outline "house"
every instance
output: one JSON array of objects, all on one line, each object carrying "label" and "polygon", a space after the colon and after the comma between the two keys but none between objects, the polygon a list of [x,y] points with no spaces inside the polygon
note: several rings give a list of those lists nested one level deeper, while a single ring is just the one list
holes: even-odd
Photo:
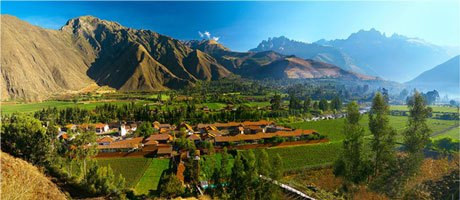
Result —
[{"label": "house", "polygon": [[157,153],[157,157],[171,158],[170,157],[172,156],[173,152],[173,147],[170,145],[169,145],[165,147],[158,148]]},{"label": "house", "polygon": [[316,134],[318,133],[314,130],[306,130],[296,129],[298,130],[290,131],[280,131],[273,133],[262,133],[262,132],[254,134],[241,134],[233,136],[216,136],[214,139],[216,146],[223,146],[231,144],[229,143],[238,144],[248,144],[246,143],[253,144],[257,143],[260,141],[266,139],[270,139],[274,137],[280,137],[288,139],[297,140],[303,139],[304,138],[311,134]]},{"label": "house", "polygon": [[65,125],[65,126],[61,128],[61,130],[66,132],[71,131],[76,131],[77,127],[77,125],[73,124],[69,124]]},{"label": "house", "polygon": [[139,149],[143,147],[142,140],[143,142],[143,137],[138,137],[134,138],[130,138],[123,140],[118,141],[114,141],[107,145],[98,145],[97,149],[101,152],[128,152],[133,151]]},{"label": "house", "polygon": [[108,136],[104,136],[106,137],[103,137],[97,140],[98,145],[110,145],[114,140],[114,139]]},{"label": "house", "polygon": [[109,124],[98,123],[96,124],[94,124],[95,130],[97,135],[98,134],[102,134],[108,132],[110,129],[108,125]]},{"label": "house", "polygon": [[173,138],[170,134],[164,133],[162,134],[154,134],[150,136],[146,139],[147,142],[154,141],[156,141],[161,144],[166,144],[172,141],[173,139]]},{"label": "house", "polygon": [[192,127],[193,126],[191,126],[188,124],[184,122],[182,122],[177,128],[178,131],[182,129],[186,129],[185,130],[188,136],[189,135],[190,135],[194,133],[194,131]]}]

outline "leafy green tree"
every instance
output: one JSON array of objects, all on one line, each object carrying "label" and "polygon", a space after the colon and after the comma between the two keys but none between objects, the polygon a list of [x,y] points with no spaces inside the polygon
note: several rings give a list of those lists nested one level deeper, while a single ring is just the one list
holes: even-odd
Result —
[{"label": "leafy green tree", "polygon": [[279,94],[275,94],[273,98],[272,98],[270,102],[271,106],[271,109],[274,110],[280,110],[281,108],[281,96]]},{"label": "leafy green tree", "polygon": [[319,109],[323,111],[327,111],[329,108],[329,107],[328,103],[326,99],[321,99],[319,102],[319,106],[318,104]]},{"label": "leafy green tree", "polygon": [[311,97],[307,97],[304,101],[303,104],[303,108],[304,112],[310,112],[311,108],[312,104],[311,106],[312,99],[311,101]]},{"label": "leafy green tree", "polygon": [[82,169],[84,177],[85,178],[86,178],[87,170],[87,161],[97,154],[97,149],[96,136],[95,132],[89,131],[83,131],[83,132],[75,134],[75,139],[71,140],[70,145],[69,157],[79,162],[83,162]]},{"label": "leafy green tree", "polygon": [[159,191],[161,197],[169,198],[173,198],[182,195],[184,192],[184,188],[181,181],[180,181],[178,177],[173,174],[168,174],[163,177],[159,189],[160,193]]},{"label": "leafy green tree", "polygon": [[340,111],[342,108],[342,102],[338,96],[336,96],[332,99],[331,104],[331,109],[333,109],[337,111]]},{"label": "leafy green tree", "polygon": [[147,122],[142,122],[144,123],[141,123],[134,133],[135,136],[138,137],[142,137],[146,138],[153,134],[156,130],[154,128],[151,123]]},{"label": "leafy green tree", "polygon": [[51,140],[54,136],[47,134],[46,129],[42,125],[40,121],[30,116],[23,114],[13,114],[9,117],[2,117],[1,136],[1,147],[2,151],[6,152],[16,157],[19,157],[35,165],[44,166],[48,163],[52,151],[51,146]]},{"label": "leafy green tree", "polygon": [[340,176],[344,178],[345,184],[357,184],[365,180],[367,176],[368,169],[366,169],[367,164],[363,156],[363,149],[364,145],[363,141],[364,133],[364,128],[360,126],[359,121],[361,117],[359,111],[359,105],[354,101],[347,105],[347,116],[343,130],[343,134],[346,136],[343,142],[343,150],[341,155],[335,164],[334,169],[334,173],[336,176]]},{"label": "leafy green tree", "polygon": [[88,190],[98,194],[108,195],[113,194],[120,194],[124,190],[125,186],[125,180],[120,173],[120,176],[115,176],[110,166],[105,167],[101,167],[96,163],[92,163],[88,171],[88,176],[84,179],[85,183],[88,188]]},{"label": "leafy green tree", "polygon": [[245,199],[247,198],[246,193],[247,187],[249,187],[249,183],[247,181],[246,176],[247,176],[241,153],[237,152],[237,155],[234,160],[233,166],[230,177],[229,184],[230,195],[232,199]]},{"label": "leafy green tree", "polygon": [[384,97],[381,93],[377,93],[374,98],[371,109],[369,113],[369,128],[373,136],[371,143],[371,147],[373,154],[373,158],[374,162],[373,167],[374,176],[378,176],[381,171],[388,167],[389,163],[395,160],[395,151],[394,153],[396,131],[389,125],[389,120],[388,115],[389,111],[389,107]]},{"label": "leafy green tree", "polygon": [[430,133],[431,131],[426,123],[426,119],[429,115],[432,109],[426,106],[425,101],[423,97],[420,93],[416,92],[411,99],[408,106],[410,115],[409,116],[406,129],[403,133],[404,139],[404,144],[405,150],[408,154],[408,164],[411,168],[409,174],[414,174],[420,167],[422,163],[423,159],[423,149],[429,142]]}]

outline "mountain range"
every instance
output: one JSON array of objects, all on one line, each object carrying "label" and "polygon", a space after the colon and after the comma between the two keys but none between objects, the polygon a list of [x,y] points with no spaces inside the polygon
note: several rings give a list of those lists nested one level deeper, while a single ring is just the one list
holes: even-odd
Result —
[{"label": "mountain range", "polygon": [[418,76],[412,80],[406,83],[408,86],[416,88],[420,90],[441,90],[444,92],[453,94],[454,96],[458,96],[460,89],[460,80],[459,76],[460,72],[459,70],[460,66],[460,55],[458,55],[441,64],[436,66],[433,68],[422,73]]},{"label": "mountain range", "polygon": [[418,38],[411,38],[396,34],[389,37],[373,28],[367,31],[362,30],[352,34],[346,39],[328,40],[320,40],[313,43],[308,43],[291,40],[283,36],[268,39],[263,41],[255,48],[250,50],[256,52],[271,50],[282,54],[291,55],[295,55],[305,59],[311,59],[337,65],[343,69],[380,77],[389,80],[401,82],[405,82],[413,78],[422,72],[428,70],[430,66],[434,66],[441,63],[459,53],[453,52],[451,48],[435,45]]},{"label": "mountain range", "polygon": [[91,16],[83,16],[69,20],[60,30],[49,30],[34,26],[15,17],[7,15],[2,15],[2,55],[1,84],[2,100],[12,99],[35,100],[41,100],[60,93],[80,91],[95,85],[106,86],[123,91],[148,91],[174,89],[194,84],[197,80],[215,80],[227,77],[235,74],[243,77],[260,79],[299,78],[321,78],[352,79],[369,80],[378,78],[347,71],[331,64],[292,56],[288,56],[272,51],[250,52],[234,52],[213,40],[189,41],[182,41],[148,30],[138,30],[122,26],[118,23],[99,19]]}]

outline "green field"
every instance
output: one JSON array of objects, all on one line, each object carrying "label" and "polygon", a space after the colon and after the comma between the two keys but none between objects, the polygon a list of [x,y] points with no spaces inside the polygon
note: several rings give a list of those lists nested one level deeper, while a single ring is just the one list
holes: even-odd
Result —
[{"label": "green field", "polygon": [[265,107],[270,106],[270,102],[247,102],[249,103],[245,103],[243,104],[249,107]]},{"label": "green field", "polygon": [[[458,109],[456,107],[444,106],[428,106],[431,107],[433,110],[433,112],[454,112],[452,113],[458,112]],[[394,106],[390,106],[390,110],[408,111],[409,111],[409,108],[405,105],[392,105]]]},{"label": "green field", "polygon": [[433,137],[436,139],[444,138],[448,137],[446,138],[451,138],[455,140],[460,140],[460,127],[457,126],[456,128],[453,128],[442,133]]},{"label": "green field", "polygon": [[149,159],[151,160],[150,164],[143,174],[139,181],[138,182],[135,188],[135,191],[137,195],[146,194],[148,194],[150,190],[154,191],[157,190],[158,185],[163,172],[169,168],[169,159],[159,159],[155,158],[153,159]]},{"label": "green field", "polygon": [[[315,129],[320,133],[327,136],[331,141],[340,141],[344,139],[344,136],[341,131],[343,130],[344,119],[335,119],[333,120],[325,120],[310,122],[291,123],[290,126],[294,128],[309,129]],[[454,126],[459,123],[454,120],[427,119],[427,122],[433,133],[439,132],[447,129],[450,127]],[[404,130],[406,126],[407,121],[407,117],[401,116],[389,116],[390,121],[390,125],[395,128],[398,133],[398,140],[402,139],[401,138],[401,134]],[[367,115],[364,115],[360,121],[360,124],[364,127],[366,136],[371,134],[368,128],[369,119]]]},{"label": "green field", "polygon": [[[130,101],[126,101],[98,102],[80,102],[75,104],[74,102],[68,101],[44,101],[46,102],[32,103],[2,103],[1,108],[2,115],[3,114],[10,114],[14,112],[18,112],[22,113],[33,112],[46,108],[51,107],[55,107],[59,109],[61,109],[69,107],[77,107],[85,109],[93,109],[97,106],[102,105],[107,103],[119,105],[130,103]],[[136,103],[143,103],[146,101],[136,101]]]},{"label": "green field", "polygon": [[120,173],[126,180],[126,186],[129,188],[135,188],[136,184],[141,178],[146,170],[149,166],[153,159],[149,158],[100,158],[102,159],[97,159],[99,164],[103,166],[110,166],[114,172],[114,174],[118,176]]},{"label": "green field", "polygon": [[210,109],[213,110],[217,110],[225,108],[227,105],[223,103],[204,103],[201,105],[206,106]]},{"label": "green field", "polygon": [[340,142],[335,142],[331,143],[326,143],[311,145],[307,145],[287,147],[269,148],[267,150],[269,157],[277,156],[275,154],[279,154],[283,160],[283,169],[286,171],[302,169],[307,168],[314,166],[325,165],[333,163],[339,155],[342,147]]}]

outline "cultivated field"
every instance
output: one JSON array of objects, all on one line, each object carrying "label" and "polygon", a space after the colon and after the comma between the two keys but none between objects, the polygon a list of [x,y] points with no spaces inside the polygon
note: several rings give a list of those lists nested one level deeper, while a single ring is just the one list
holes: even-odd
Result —
[{"label": "cultivated field", "polygon": [[158,185],[163,172],[169,168],[169,159],[159,159],[156,158],[152,159],[148,159],[151,160],[150,164],[143,174],[142,176],[135,187],[135,193],[138,195],[145,194],[149,194],[150,190],[154,191],[157,190]]},{"label": "cultivated field", "polygon": [[[431,107],[433,110],[433,112],[454,112],[452,113],[458,112],[458,109],[456,107],[446,106],[428,106]],[[409,111],[409,108],[405,105],[392,105],[394,106],[390,106],[390,110],[408,111]]]},{"label": "cultivated field", "polygon": [[120,173],[126,180],[126,186],[129,188],[134,188],[141,178],[146,170],[148,169],[151,164],[153,159],[149,158],[101,158],[97,159],[98,163],[104,166],[110,166],[114,172],[114,174],[118,176]]}]

